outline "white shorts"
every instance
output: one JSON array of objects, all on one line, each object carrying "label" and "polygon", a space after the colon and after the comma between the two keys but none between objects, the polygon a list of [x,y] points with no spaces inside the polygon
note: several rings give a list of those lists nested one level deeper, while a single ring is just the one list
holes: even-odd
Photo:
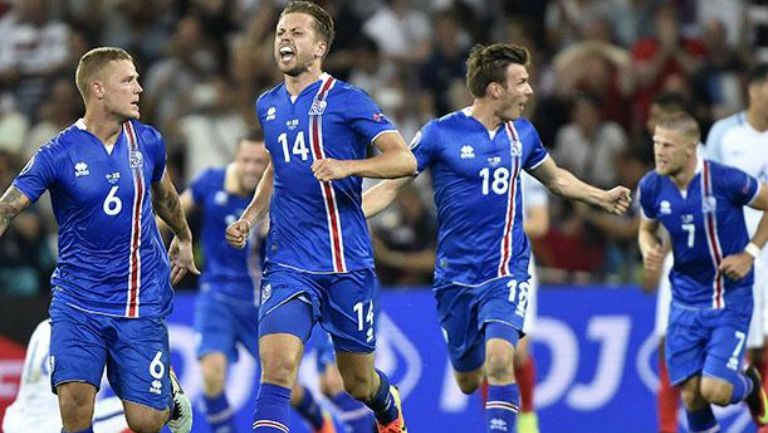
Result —
[{"label": "white shorts", "polygon": [[664,260],[660,277],[657,289],[657,296],[656,311],[654,333],[657,337],[662,338],[666,336],[668,324],[671,301],[672,297],[671,290],[671,283],[669,276],[674,263],[672,253],[668,253]]},{"label": "white shorts", "polygon": [[530,275],[529,284],[530,286],[528,294],[528,302],[523,324],[523,333],[530,334],[534,330],[537,317],[537,300],[538,282],[535,261],[532,255],[529,264],[529,268],[528,270]]},{"label": "white shorts", "polygon": [[768,252],[768,248],[763,248],[762,252],[754,262],[754,280],[753,291],[754,307],[747,340],[747,348],[758,348],[763,346],[764,336],[768,334],[768,301],[768,292]]}]

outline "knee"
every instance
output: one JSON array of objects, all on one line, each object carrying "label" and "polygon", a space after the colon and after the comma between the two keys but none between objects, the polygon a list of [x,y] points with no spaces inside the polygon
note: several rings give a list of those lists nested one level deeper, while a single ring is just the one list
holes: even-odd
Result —
[{"label": "knee", "polygon": [[376,372],[371,373],[365,372],[346,372],[342,374],[343,389],[354,398],[361,401],[367,401],[373,396],[376,390],[373,389],[374,382],[373,375]]},{"label": "knee", "polygon": [[331,397],[335,396],[344,390],[343,382],[339,372],[335,365],[329,365],[326,370],[321,376],[320,383],[320,391],[326,396]]},{"label": "knee", "polygon": [[494,382],[506,383],[514,380],[514,353],[511,351],[507,352],[503,352],[489,353],[485,364],[485,368],[488,378]]},{"label": "knee", "polygon": [[262,376],[263,382],[279,385],[290,389],[294,383],[298,368],[297,362],[291,357],[273,353],[269,356],[263,357],[261,361],[262,365]]},{"label": "knee", "polygon": [[62,418],[66,424],[75,423],[75,424],[90,423],[92,417],[94,402],[90,396],[80,393],[71,392],[60,393],[59,400],[59,405]]},{"label": "knee", "polygon": [[455,375],[456,381],[460,389],[463,393],[468,395],[473,393],[481,386],[483,377],[481,372],[473,372],[471,373],[456,373]]},{"label": "knee", "polygon": [[681,396],[684,404],[686,408],[692,410],[696,410],[700,408],[705,402],[698,390],[692,387],[683,387],[681,390]]},{"label": "knee", "polygon": [[217,396],[223,392],[224,384],[226,377],[226,369],[225,364],[221,363],[207,362],[202,362],[202,371],[204,386],[204,393],[208,396]]},{"label": "knee", "polygon": [[159,433],[163,427],[168,417],[168,412],[153,411],[150,413],[145,412],[138,416],[130,416],[126,412],[126,418],[129,428],[135,433]]},{"label": "knee", "polygon": [[720,406],[725,406],[729,405],[732,392],[732,390],[729,386],[729,384],[721,381],[714,381],[704,380],[702,383],[701,392],[703,399],[710,403]]}]

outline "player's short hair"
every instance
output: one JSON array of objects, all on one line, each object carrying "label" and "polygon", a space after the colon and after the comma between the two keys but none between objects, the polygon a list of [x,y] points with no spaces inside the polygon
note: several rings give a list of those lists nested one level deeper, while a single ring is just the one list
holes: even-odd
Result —
[{"label": "player's short hair", "polygon": [[698,144],[701,139],[701,131],[697,120],[690,114],[680,111],[661,118],[656,127],[678,131],[687,137],[693,140],[694,144]]},{"label": "player's short hair", "polygon": [[768,63],[759,63],[751,68],[748,73],[747,78],[748,85],[761,84],[765,82],[768,78]]},{"label": "player's short hair", "polygon": [[90,83],[94,81],[98,75],[109,62],[120,60],[127,60],[133,62],[132,56],[126,51],[120,48],[114,47],[100,47],[92,49],[84,54],[80,59],[75,74],[75,79],[76,85],[84,101],[87,101]]},{"label": "player's short hair", "polygon": [[291,13],[303,13],[311,16],[314,18],[316,34],[327,43],[329,52],[335,36],[335,29],[333,19],[329,13],[319,5],[313,2],[300,0],[295,0],[287,4],[280,14],[280,18]]},{"label": "player's short hair", "polygon": [[239,138],[238,143],[245,141],[254,142],[264,142],[265,140],[263,130],[257,127],[253,127],[244,135]]},{"label": "player's short hair", "polygon": [[473,47],[466,63],[467,70],[466,77],[466,84],[471,94],[477,99],[485,96],[487,86],[492,82],[496,82],[506,87],[506,71],[509,64],[514,63],[528,66],[530,55],[527,49],[513,44],[496,43],[486,46],[478,44]]}]

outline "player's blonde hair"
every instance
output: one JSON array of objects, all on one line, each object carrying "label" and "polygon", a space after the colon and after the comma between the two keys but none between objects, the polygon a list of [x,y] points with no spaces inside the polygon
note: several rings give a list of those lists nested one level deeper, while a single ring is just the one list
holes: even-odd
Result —
[{"label": "player's blonde hair", "polygon": [[98,78],[100,73],[109,62],[120,60],[127,60],[133,62],[132,56],[126,51],[120,48],[114,47],[99,47],[86,52],[80,59],[76,70],[75,77],[76,86],[86,104],[89,94],[89,85]]},{"label": "player's blonde hair", "polygon": [[690,139],[694,146],[700,142],[701,138],[701,133],[699,125],[695,118],[691,115],[685,112],[675,112],[661,118],[656,127],[677,131],[685,137]]}]

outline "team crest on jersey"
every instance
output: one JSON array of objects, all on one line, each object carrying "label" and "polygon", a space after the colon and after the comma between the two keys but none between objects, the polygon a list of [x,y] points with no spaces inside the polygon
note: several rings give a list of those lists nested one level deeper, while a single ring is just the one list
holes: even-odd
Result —
[{"label": "team crest on jersey", "polygon": [[716,198],[713,196],[706,196],[703,201],[702,204],[702,211],[705,213],[711,213],[715,212],[716,208]]},{"label": "team crest on jersey", "polygon": [[267,283],[262,288],[261,298],[261,302],[262,304],[266,302],[271,296],[272,295],[272,291],[271,284]]},{"label": "team crest on jersey", "polygon": [[133,151],[131,151],[129,156],[130,166],[131,168],[135,168],[142,167],[143,165],[143,156],[141,152],[137,150]]},{"label": "team crest on jersey", "polygon": [[327,106],[327,101],[321,100],[314,100],[310,109],[308,115],[313,116],[317,116],[322,115]]},{"label": "team crest on jersey", "polygon": [[468,159],[475,158],[474,148],[472,146],[467,144],[467,145],[462,146],[461,150],[460,151],[460,155],[461,159]]},{"label": "team crest on jersey", "polygon": [[88,169],[88,165],[85,162],[81,161],[76,163],[74,167],[75,171],[75,176],[78,177],[89,175],[90,173]]},{"label": "team crest on jersey", "polygon": [[666,200],[662,200],[659,205],[659,213],[663,215],[667,215],[671,213],[671,204],[670,202]]},{"label": "team crest on jersey", "polygon": [[512,140],[511,150],[511,154],[514,156],[521,156],[522,154],[522,143],[516,140]]},{"label": "team crest on jersey", "polygon": [[276,117],[276,107],[272,106],[268,108],[266,118],[265,116],[265,121],[267,121],[274,120]]}]

